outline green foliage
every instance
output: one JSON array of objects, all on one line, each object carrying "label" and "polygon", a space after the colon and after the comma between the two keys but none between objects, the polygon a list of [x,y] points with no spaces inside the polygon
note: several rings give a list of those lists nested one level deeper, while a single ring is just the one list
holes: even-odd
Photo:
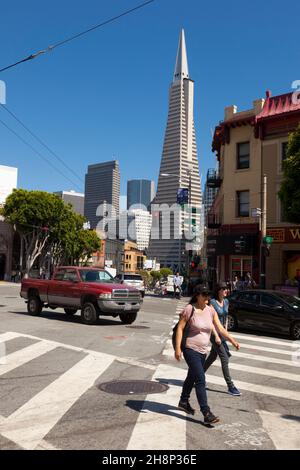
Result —
[{"label": "green foliage", "polygon": [[161,279],[162,275],[160,271],[151,271],[150,274],[154,281],[156,282],[156,281]]},{"label": "green foliage", "polygon": [[[6,200],[2,213],[6,222],[10,223],[19,232],[24,244],[24,250],[26,270],[27,275],[36,260],[39,256],[41,261],[50,253],[52,261],[56,265],[66,262],[76,263],[85,262],[90,258],[93,252],[100,250],[101,246],[101,242],[96,233],[97,232],[82,229],[85,221],[84,217],[75,213],[70,204],[66,204],[56,195],[41,191],[29,191],[20,189],[14,191]],[[44,262],[39,262],[41,266]]]},{"label": "green foliage", "polygon": [[173,271],[169,268],[161,268],[160,271],[161,274],[164,279],[166,279],[169,275],[173,275]]},{"label": "green foliage", "polygon": [[75,242],[73,246],[73,250],[72,254],[75,264],[86,264],[91,257],[93,253],[99,251],[101,248],[101,241],[97,234],[94,230],[88,230],[80,229],[77,233]]},{"label": "green foliage", "polygon": [[282,203],[285,216],[288,222],[299,224],[300,222],[300,145],[300,123],[296,130],[289,136],[289,140],[287,152],[287,157],[283,164],[284,176],[279,193],[279,197]]}]

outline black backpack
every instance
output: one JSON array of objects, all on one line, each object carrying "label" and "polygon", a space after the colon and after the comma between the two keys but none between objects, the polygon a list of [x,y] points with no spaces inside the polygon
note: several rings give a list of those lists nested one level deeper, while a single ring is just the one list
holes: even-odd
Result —
[{"label": "black backpack", "polygon": [[[190,325],[190,321],[194,313],[195,309],[193,306],[192,311],[192,312],[188,321],[187,322],[183,331],[183,334],[181,344],[181,350],[183,351],[185,347],[186,343],[186,341],[189,331]],[[175,351],[176,347],[176,337],[179,321],[178,321],[173,328],[172,339],[172,343],[174,351]]]}]

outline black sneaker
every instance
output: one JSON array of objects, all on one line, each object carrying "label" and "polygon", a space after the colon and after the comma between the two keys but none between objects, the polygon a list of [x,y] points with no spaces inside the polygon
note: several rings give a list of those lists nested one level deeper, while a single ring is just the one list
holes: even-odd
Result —
[{"label": "black sneaker", "polygon": [[211,411],[209,411],[204,414],[204,423],[207,424],[211,424],[219,422],[219,418],[214,415]]},{"label": "black sneaker", "polygon": [[178,405],[178,408],[183,411],[184,411],[188,414],[194,415],[195,413],[195,411],[191,406],[189,402],[184,402],[180,401]]}]

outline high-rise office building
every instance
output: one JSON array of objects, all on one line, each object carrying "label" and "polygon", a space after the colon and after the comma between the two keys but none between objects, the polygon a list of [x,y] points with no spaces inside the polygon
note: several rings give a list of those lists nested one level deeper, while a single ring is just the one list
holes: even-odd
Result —
[{"label": "high-rise office building", "polygon": [[[169,91],[169,109],[158,182],[157,192],[154,202],[155,204],[171,206],[177,202],[178,191],[183,189],[188,196],[189,210],[192,214],[196,212],[200,213],[202,206],[202,197],[196,143],[193,112],[194,92],[194,83],[189,76],[184,32],[182,29],[180,37],[174,75]],[[165,220],[164,214],[152,213],[153,217],[152,227],[159,227],[159,236],[154,239],[152,232],[149,248],[150,257],[157,259],[163,266],[168,266],[175,270],[181,269],[187,251],[193,250],[194,243],[187,243],[185,239],[180,239],[182,229],[196,221],[195,226],[199,231],[201,217],[190,215],[190,219],[187,223],[187,212],[185,208],[178,215],[171,218],[171,232],[169,237],[163,236],[161,227]],[[176,235],[180,232],[180,236]]]},{"label": "high-rise office building", "polygon": [[53,193],[55,194],[61,198],[64,202],[69,203],[72,205],[74,212],[75,212],[81,215],[84,215],[84,195],[83,193],[79,193],[72,190],[68,191],[58,191]]},{"label": "high-rise office building", "polygon": [[[89,222],[92,229],[98,228],[103,229],[100,222],[105,217],[118,217],[119,213],[120,181],[119,161],[111,161],[88,166],[88,171],[85,177],[85,191],[84,214]],[[113,211],[109,210],[113,206]]]},{"label": "high-rise office building", "polygon": [[127,209],[130,210],[133,205],[138,209],[143,209],[148,208],[154,198],[155,194],[155,185],[154,181],[147,180],[143,179],[135,180],[129,180],[127,183]]}]

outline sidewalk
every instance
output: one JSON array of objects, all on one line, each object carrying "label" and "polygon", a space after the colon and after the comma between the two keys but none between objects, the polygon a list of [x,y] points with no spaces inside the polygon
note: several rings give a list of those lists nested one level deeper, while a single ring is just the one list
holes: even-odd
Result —
[{"label": "sidewalk", "polygon": [[15,282],[4,281],[0,281],[0,286],[21,286],[21,284],[22,283],[18,282],[13,283]]}]

